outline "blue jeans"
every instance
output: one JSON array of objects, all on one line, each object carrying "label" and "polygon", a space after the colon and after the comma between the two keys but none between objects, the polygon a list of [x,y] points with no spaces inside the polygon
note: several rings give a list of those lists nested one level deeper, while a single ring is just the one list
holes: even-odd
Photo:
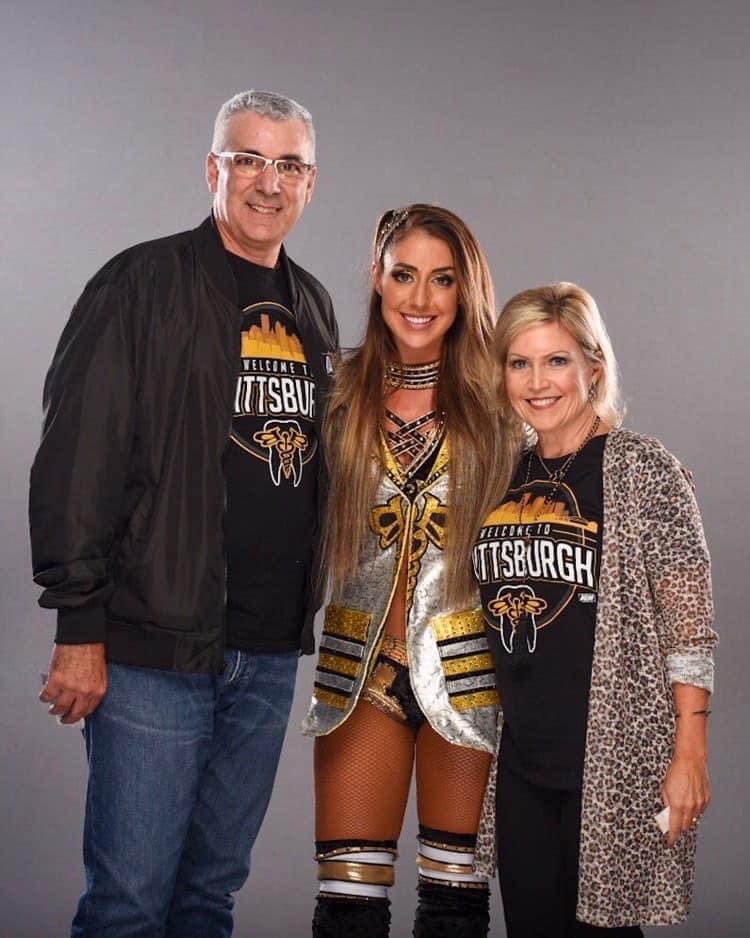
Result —
[{"label": "blue jeans", "polygon": [[89,765],[84,840],[86,884],[72,928],[73,938],[193,938],[223,938],[232,934],[233,894],[243,885],[249,872],[251,850],[268,806],[290,710],[298,661],[297,652],[260,656],[233,650],[226,652],[224,674],[188,674],[109,664],[109,690],[97,710],[87,719],[84,732]]}]

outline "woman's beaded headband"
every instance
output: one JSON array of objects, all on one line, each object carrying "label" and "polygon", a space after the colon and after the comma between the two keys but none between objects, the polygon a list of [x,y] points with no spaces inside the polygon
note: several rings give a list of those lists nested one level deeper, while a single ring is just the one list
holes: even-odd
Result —
[{"label": "woman's beaded headband", "polygon": [[380,258],[387,242],[396,230],[408,220],[408,209],[404,208],[393,210],[391,217],[384,225],[378,240],[378,245],[377,256]]}]

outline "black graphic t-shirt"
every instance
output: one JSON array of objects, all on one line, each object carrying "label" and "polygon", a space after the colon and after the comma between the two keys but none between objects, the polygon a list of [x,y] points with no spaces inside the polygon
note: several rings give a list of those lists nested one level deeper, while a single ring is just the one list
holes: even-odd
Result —
[{"label": "black graphic t-shirt", "polygon": [[225,539],[227,562],[227,647],[256,652],[281,652],[299,649],[306,588],[309,579],[316,510],[318,442],[315,430],[315,386],[295,322],[283,269],[264,268],[227,252],[238,286],[239,301],[243,311],[240,372],[237,377],[232,427],[225,457],[227,492]]},{"label": "black graphic t-shirt", "polygon": [[[537,455],[525,457],[502,504],[486,518],[473,551],[474,572],[479,583],[489,642],[494,657],[496,674],[505,719],[500,756],[505,767],[541,786],[572,791],[581,787],[597,602],[603,513],[602,460],[606,436],[602,435],[589,442],[574,460],[550,505],[543,502],[555,486],[548,476],[564,464],[566,457],[541,461]],[[529,457],[531,461],[529,484],[525,485]]]}]

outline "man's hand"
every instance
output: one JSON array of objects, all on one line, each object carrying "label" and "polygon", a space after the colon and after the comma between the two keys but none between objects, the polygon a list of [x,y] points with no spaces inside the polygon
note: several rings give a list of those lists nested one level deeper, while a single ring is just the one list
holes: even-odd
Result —
[{"label": "man's hand", "polygon": [[49,667],[49,676],[39,696],[40,701],[51,704],[48,711],[51,715],[59,717],[62,724],[72,724],[92,713],[103,699],[107,689],[107,668],[104,642],[73,645],[55,645]]}]

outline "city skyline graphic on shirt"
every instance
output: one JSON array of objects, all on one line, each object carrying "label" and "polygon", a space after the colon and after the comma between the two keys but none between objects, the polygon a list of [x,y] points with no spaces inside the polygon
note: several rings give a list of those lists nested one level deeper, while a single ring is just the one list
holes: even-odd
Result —
[{"label": "city skyline graphic on shirt", "polygon": [[244,309],[245,314],[257,312],[259,323],[241,331],[241,369],[236,385],[231,440],[251,455],[267,463],[271,481],[276,487],[289,483],[295,487],[300,484],[305,466],[317,451],[317,437],[312,431],[315,412],[315,387],[300,338],[295,334],[293,314],[281,304],[263,301]]}]

